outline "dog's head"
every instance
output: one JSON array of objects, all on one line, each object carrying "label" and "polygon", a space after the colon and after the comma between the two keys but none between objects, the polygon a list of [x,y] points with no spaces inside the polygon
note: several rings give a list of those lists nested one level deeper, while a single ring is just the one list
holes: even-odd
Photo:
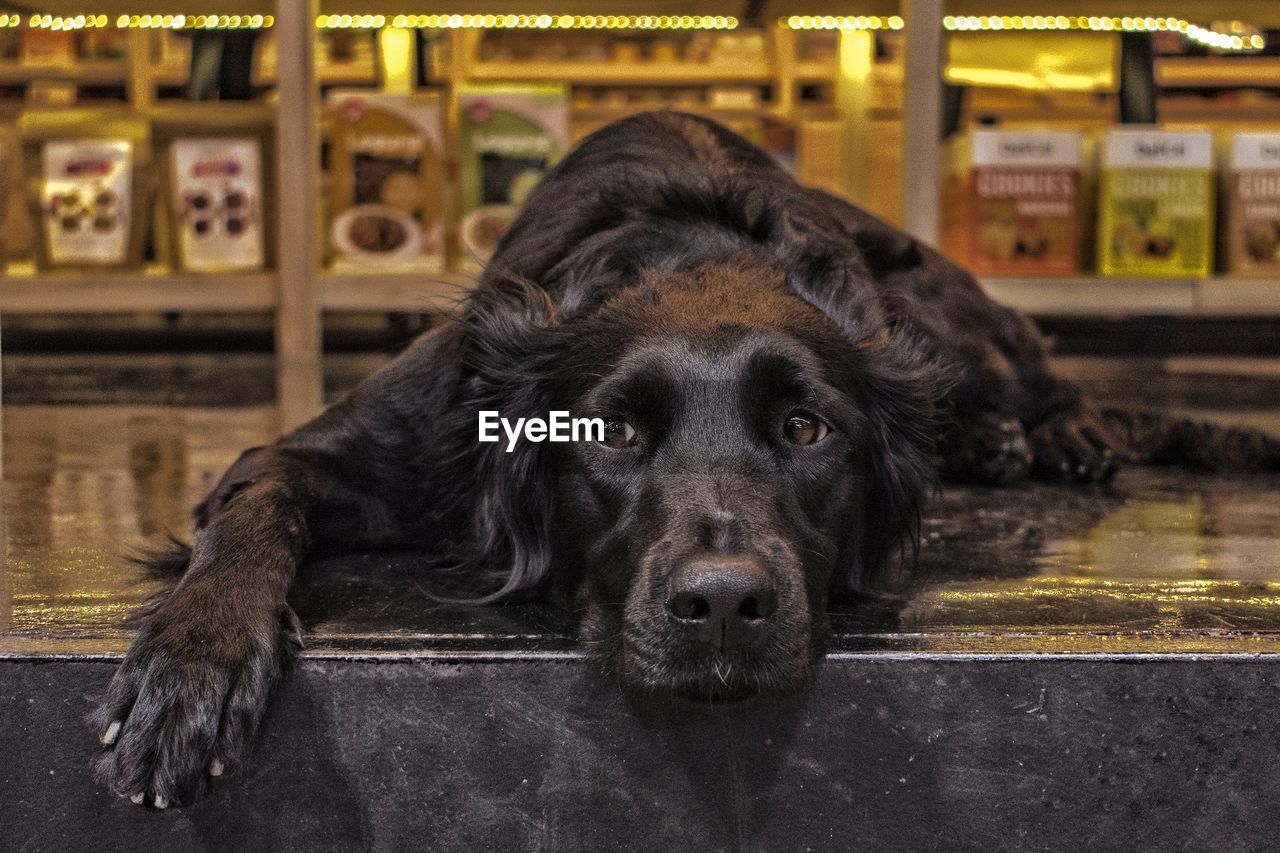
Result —
[{"label": "dog's head", "polygon": [[830,598],[871,586],[896,562],[901,544],[910,540],[929,481],[930,385],[926,364],[911,345],[854,305],[818,305],[774,264],[739,258],[675,272],[649,272],[592,308],[565,316],[536,288],[515,288],[472,320],[470,392],[475,406],[526,418],[560,410],[605,421],[603,440],[490,447],[482,453],[482,496],[475,504],[479,549],[502,556],[506,590],[542,583],[567,595],[583,613],[583,640],[593,656],[629,686],[724,698],[797,687],[806,680],[823,647]]}]

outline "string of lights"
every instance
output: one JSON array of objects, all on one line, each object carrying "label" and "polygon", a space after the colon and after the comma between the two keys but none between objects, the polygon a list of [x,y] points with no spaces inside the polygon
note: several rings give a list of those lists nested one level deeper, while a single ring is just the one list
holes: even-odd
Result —
[{"label": "string of lights", "polygon": [[[1266,45],[1263,36],[1256,34],[1218,32],[1192,23],[1184,19],[1169,17],[1028,16],[946,16],[942,24],[947,31],[1050,31],[1083,30],[1095,32],[1177,32],[1198,43],[1223,50],[1260,50]],[[791,16],[779,22],[781,26],[798,30],[901,30],[906,25],[902,17],[849,16]]]},{"label": "string of lights", "polygon": [[24,25],[29,28],[57,31],[70,31],[113,27],[119,29],[264,29],[274,26],[274,17],[270,15],[171,15],[150,14],[109,16],[104,14],[92,14],[69,16],[0,14],[0,27],[18,27]]},{"label": "string of lights", "polygon": [[674,16],[562,15],[474,15],[322,15],[317,18],[317,27],[325,29],[373,28],[377,29],[388,25],[399,28],[440,29],[623,29],[646,30],[661,29],[732,30],[738,26],[738,20],[730,16]]},{"label": "string of lights", "polygon": [[[385,27],[428,29],[511,29],[734,30],[740,22],[732,16],[527,15],[399,15],[319,15],[315,22],[319,29],[381,29]],[[946,31],[1017,31],[1176,32],[1200,44],[1226,51],[1260,50],[1266,45],[1262,35],[1239,32],[1220,32],[1174,17],[1038,16],[945,16],[943,26]],[[0,27],[26,27],[62,31],[114,27],[120,29],[264,29],[274,26],[272,15],[118,15],[92,14],[71,16],[0,14]],[[798,30],[902,30],[906,21],[900,16],[792,16],[778,21],[781,27]]]},{"label": "string of lights", "polygon": [[790,29],[801,30],[900,30],[905,26],[904,18],[897,16],[882,17],[874,16],[792,16],[779,21],[779,25]]},{"label": "string of lights", "polygon": [[1097,32],[1177,32],[1198,43],[1224,50],[1259,50],[1266,46],[1263,36],[1220,32],[1199,26],[1181,18],[1167,17],[1034,16],[946,16],[943,21],[944,30],[953,31],[1027,31],[1082,30]]}]

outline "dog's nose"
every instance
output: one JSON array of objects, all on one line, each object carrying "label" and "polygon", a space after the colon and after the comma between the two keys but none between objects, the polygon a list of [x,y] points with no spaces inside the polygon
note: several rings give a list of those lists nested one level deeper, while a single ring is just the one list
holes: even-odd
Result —
[{"label": "dog's nose", "polygon": [[776,608],[776,595],[768,576],[755,560],[744,556],[710,555],[687,562],[677,570],[672,579],[668,610],[698,641],[716,646],[723,652],[742,647]]}]

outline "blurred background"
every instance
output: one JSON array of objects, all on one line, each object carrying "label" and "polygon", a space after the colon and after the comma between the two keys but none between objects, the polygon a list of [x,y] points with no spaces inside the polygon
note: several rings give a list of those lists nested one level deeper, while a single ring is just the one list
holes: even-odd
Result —
[{"label": "blurred background", "polygon": [[463,294],[536,179],[582,136],[619,116],[668,107],[715,117],[759,144],[801,181],[837,192],[942,249],[975,272],[994,297],[1033,315],[1056,342],[1059,366],[1101,396],[1272,426],[1280,394],[1280,3],[1253,1],[1115,0],[1072,3],[1035,0],[725,3],[660,0],[454,3],[436,8],[393,0],[100,2],[0,2],[0,328],[8,505],[16,506],[19,479],[43,495],[68,471],[108,484],[97,499],[78,486],[66,494],[114,507],[117,485],[180,526],[188,501],[241,448],[303,421],[387,359]]}]

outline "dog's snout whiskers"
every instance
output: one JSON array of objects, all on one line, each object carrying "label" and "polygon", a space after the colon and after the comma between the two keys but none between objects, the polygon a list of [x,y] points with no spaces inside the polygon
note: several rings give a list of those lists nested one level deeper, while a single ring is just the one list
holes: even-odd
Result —
[{"label": "dog's snout whiskers", "polygon": [[714,670],[715,674],[723,686],[729,687],[729,678],[732,674],[733,667],[733,663],[726,663],[722,671],[721,664],[718,662],[714,664]]}]

